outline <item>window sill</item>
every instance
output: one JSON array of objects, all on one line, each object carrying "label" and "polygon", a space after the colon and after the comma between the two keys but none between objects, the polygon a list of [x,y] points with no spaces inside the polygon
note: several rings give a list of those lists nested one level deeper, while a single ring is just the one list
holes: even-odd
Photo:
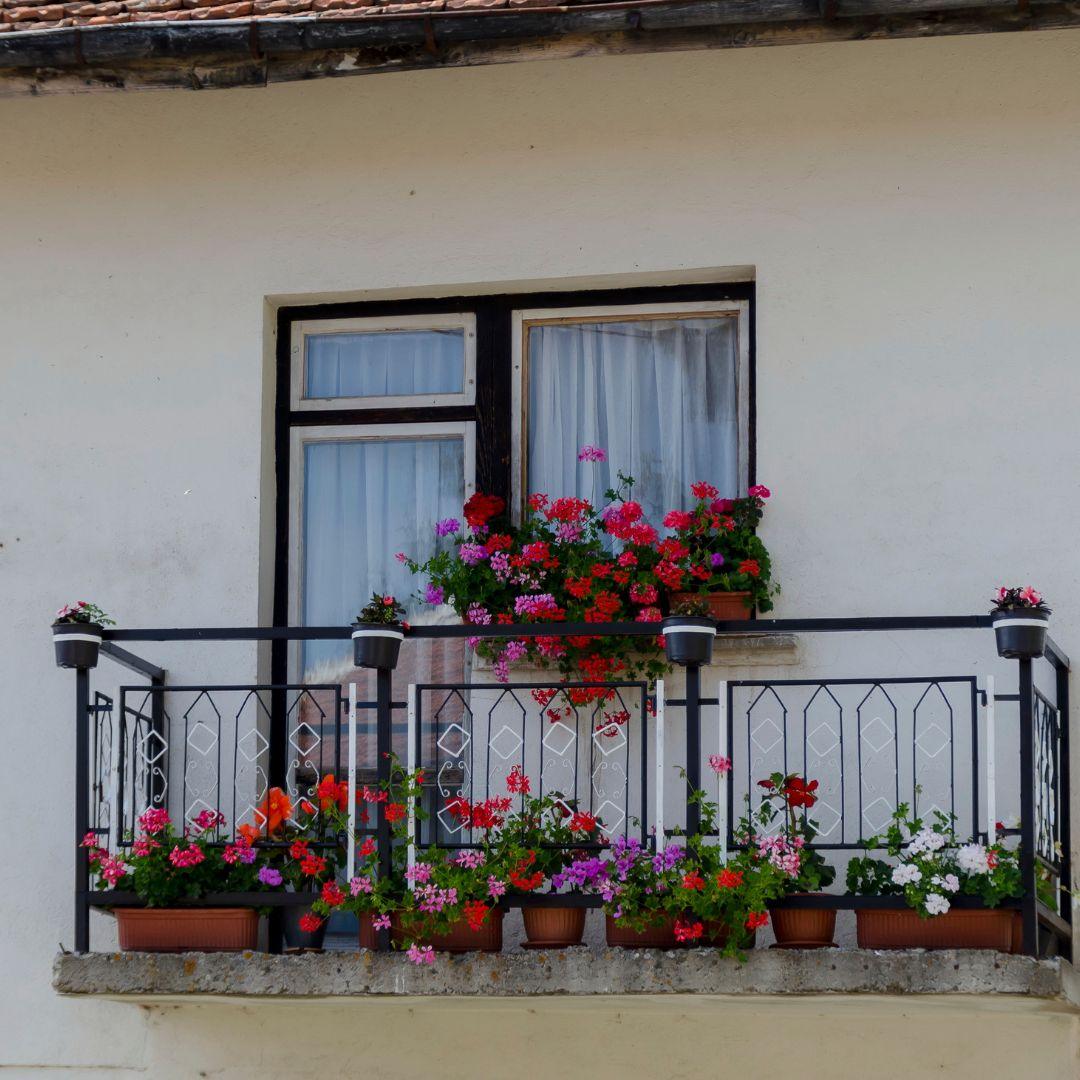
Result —
[{"label": "window sill", "polygon": [[889,952],[832,949],[813,951],[754,950],[743,964],[706,949],[664,951],[578,948],[549,952],[441,955],[432,968],[416,968],[402,953],[342,952],[303,955],[215,954],[63,953],[54,960],[53,987],[62,994],[103,996],[124,1001],[205,996],[260,999],[391,996],[486,997],[703,994],[716,995],[866,994],[871,995],[929,994],[1008,995],[1054,1000],[1071,1009],[1080,1009],[1080,981],[1070,964],[1058,958],[1042,960],[987,951]]}]

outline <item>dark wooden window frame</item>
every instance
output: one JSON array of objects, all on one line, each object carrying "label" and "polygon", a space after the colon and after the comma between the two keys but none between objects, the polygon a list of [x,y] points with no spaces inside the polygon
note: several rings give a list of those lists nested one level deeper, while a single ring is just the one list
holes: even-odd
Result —
[{"label": "dark wooden window frame", "polygon": [[[467,421],[476,423],[476,488],[510,499],[512,492],[511,461],[512,403],[512,314],[520,310],[745,300],[749,308],[749,407],[747,459],[749,484],[756,481],[756,374],[755,287],[753,283],[714,283],[657,287],[444,297],[280,307],[277,318],[275,427],[276,535],[273,608],[274,626],[287,626],[290,492],[290,434],[293,427]],[[291,346],[293,323],[301,321],[452,313],[471,310],[476,316],[476,372],[475,405],[293,410],[291,399]],[[287,655],[282,643],[274,643],[271,679],[276,683],[287,682]]]}]

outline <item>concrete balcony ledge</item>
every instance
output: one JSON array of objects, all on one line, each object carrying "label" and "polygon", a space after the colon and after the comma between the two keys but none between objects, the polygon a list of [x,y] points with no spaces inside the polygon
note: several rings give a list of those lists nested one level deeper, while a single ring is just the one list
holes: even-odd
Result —
[{"label": "concrete balcony ledge", "polygon": [[873,952],[834,949],[818,951],[752,950],[745,965],[709,950],[661,951],[594,950],[584,947],[561,951],[439,956],[434,966],[418,968],[399,953],[337,952],[304,955],[214,954],[63,953],[55,958],[53,984],[59,993],[133,1001],[200,996],[236,999],[399,997],[513,997],[705,994],[709,995],[1007,995],[1055,1001],[1067,1009],[1080,1009],[1080,979],[1066,960],[1023,957],[983,951]]}]

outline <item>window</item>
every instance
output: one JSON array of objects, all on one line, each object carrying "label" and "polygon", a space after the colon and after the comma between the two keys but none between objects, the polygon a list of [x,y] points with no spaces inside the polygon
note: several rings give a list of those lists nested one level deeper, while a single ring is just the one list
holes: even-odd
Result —
[{"label": "window", "polygon": [[[466,297],[283,308],[278,317],[278,544],[274,618],[279,625],[347,625],[373,590],[389,589],[409,602],[411,622],[457,621],[449,610],[428,608],[415,599],[418,584],[393,556],[403,550],[422,561],[434,551],[433,523],[460,514],[461,503],[475,489],[497,494],[519,507],[530,489],[601,500],[615,468],[632,473],[638,482],[635,493],[655,521],[664,509],[689,503],[689,483],[707,478],[732,495],[753,483],[753,285],[714,284],[645,289]],[[274,682],[364,680],[350,662],[348,642],[310,642],[273,648]],[[399,682],[461,680],[461,643],[415,641],[399,665]],[[579,465],[576,454],[583,444],[602,445],[610,454],[607,468]]]},{"label": "window", "polygon": [[[636,477],[635,496],[651,520],[659,523],[665,510],[686,504],[690,483],[707,478],[731,498],[745,489],[749,401],[747,305],[722,306],[697,304],[515,312],[514,476],[517,496],[535,492],[583,497],[600,506],[619,470]],[[581,464],[577,459],[578,448],[587,445],[604,447],[609,458],[606,464]]]}]

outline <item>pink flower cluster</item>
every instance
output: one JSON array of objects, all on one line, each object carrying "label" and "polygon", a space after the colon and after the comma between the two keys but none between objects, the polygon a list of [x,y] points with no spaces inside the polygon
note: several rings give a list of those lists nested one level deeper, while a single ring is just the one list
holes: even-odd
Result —
[{"label": "pink flower cluster", "polygon": [[173,848],[168,857],[173,866],[179,868],[188,868],[196,866],[203,862],[205,858],[205,854],[199,846],[193,843],[185,849],[178,845]]},{"label": "pink flower cluster", "polygon": [[449,888],[443,889],[429,883],[421,886],[417,891],[417,906],[420,911],[431,914],[440,914],[445,907],[453,907],[457,902],[457,888]]},{"label": "pink flower cluster", "polygon": [[791,843],[784,836],[776,836],[762,837],[758,839],[758,853],[760,858],[767,858],[771,864],[793,879],[798,877],[801,865],[801,856],[800,851],[804,843],[802,837],[796,837]]},{"label": "pink flower cluster", "polygon": [[141,830],[146,834],[152,836],[161,832],[171,824],[171,819],[167,811],[162,808],[150,808],[139,817],[138,822]]},{"label": "pink flower cluster", "polygon": [[728,774],[732,768],[732,763],[729,757],[718,755],[710,755],[708,762],[709,766],[717,776],[722,777]]},{"label": "pink flower cluster", "polygon": [[372,894],[374,888],[374,884],[371,878],[366,876],[356,876],[351,879],[349,885],[351,896],[356,897],[362,893],[366,895]]},{"label": "pink flower cluster", "polygon": [[471,870],[483,866],[486,860],[486,856],[482,851],[470,849],[462,849],[454,860],[458,865]]},{"label": "pink flower cluster", "polygon": [[435,961],[434,950],[432,946],[420,946],[414,943],[409,946],[407,952],[407,956],[410,961],[418,966],[429,965],[433,965]]},{"label": "pink flower cluster", "polygon": [[430,864],[423,862],[418,862],[405,870],[405,875],[406,879],[417,884],[426,884],[430,880],[432,872],[432,868]]}]

